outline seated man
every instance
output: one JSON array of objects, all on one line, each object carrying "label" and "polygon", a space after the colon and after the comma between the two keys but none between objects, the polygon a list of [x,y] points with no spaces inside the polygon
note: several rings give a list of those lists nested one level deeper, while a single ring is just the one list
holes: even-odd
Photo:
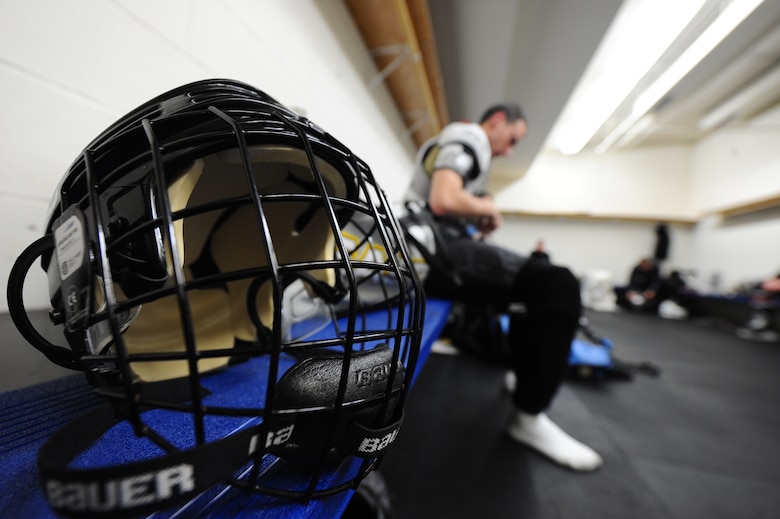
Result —
[{"label": "seated man", "polygon": [[648,258],[642,258],[639,264],[634,267],[630,275],[629,282],[627,286],[615,288],[616,302],[620,307],[629,310],[645,310],[656,311],[661,301],[660,293],[662,286],[662,281],[658,267],[655,262]]},{"label": "seated man", "polygon": [[[527,130],[525,119],[518,105],[504,104],[488,109],[478,123],[453,122],[422,147],[418,155],[417,166],[406,199],[425,201],[437,222],[436,226],[447,248],[447,257],[460,282],[454,284],[452,274],[432,268],[425,281],[425,290],[428,296],[504,308],[516,303],[524,305],[526,314],[513,314],[510,320],[509,342],[512,368],[516,374],[517,384],[513,398],[515,409],[507,433],[513,439],[536,450],[557,463],[577,471],[592,471],[602,465],[602,459],[594,450],[571,437],[548,418],[544,411],[550,406],[564,376],[571,344],[581,312],[578,281],[570,271],[545,261],[535,261],[481,239],[500,226],[502,217],[493,199],[478,192],[485,183],[492,157],[510,154],[515,144],[525,137]],[[469,229],[476,226],[476,233]]]}]

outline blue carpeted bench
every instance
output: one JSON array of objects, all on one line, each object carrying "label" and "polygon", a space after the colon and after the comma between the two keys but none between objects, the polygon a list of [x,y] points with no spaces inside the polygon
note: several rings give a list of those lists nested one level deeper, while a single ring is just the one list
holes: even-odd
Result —
[{"label": "blue carpeted bench", "polygon": [[[60,379],[0,394],[0,469],[3,480],[0,496],[0,517],[48,518],[55,517],[46,503],[38,485],[36,463],[37,451],[50,435],[75,418],[98,406],[103,401],[95,396],[81,374],[74,374]],[[229,485],[217,485],[183,507],[154,514],[149,517],[276,518],[340,518],[353,494],[349,490],[303,504],[258,494],[249,494]],[[75,460],[74,464],[89,463],[89,457],[100,457],[102,462],[109,460],[116,462],[132,460],[146,455],[147,445],[135,438],[129,427],[113,427],[91,449]],[[416,379],[445,323],[450,309],[450,302],[428,299],[419,360],[414,375]],[[231,377],[253,377],[262,371],[261,359],[254,359],[229,371]],[[215,377],[212,382],[221,398],[242,398],[239,394],[230,394],[231,381]]]}]

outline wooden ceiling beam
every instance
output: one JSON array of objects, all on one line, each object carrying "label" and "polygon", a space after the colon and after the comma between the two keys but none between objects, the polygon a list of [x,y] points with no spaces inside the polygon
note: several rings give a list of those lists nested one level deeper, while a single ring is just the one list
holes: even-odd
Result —
[{"label": "wooden ceiling beam", "polygon": [[405,121],[409,132],[418,146],[438,133],[448,121],[445,98],[427,0],[344,0],[378,69],[377,82],[385,82],[398,109]]}]

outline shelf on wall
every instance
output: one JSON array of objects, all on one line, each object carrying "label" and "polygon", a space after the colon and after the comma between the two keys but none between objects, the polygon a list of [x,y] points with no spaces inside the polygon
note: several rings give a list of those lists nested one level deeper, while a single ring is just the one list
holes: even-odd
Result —
[{"label": "shelf on wall", "polygon": [[668,217],[654,216],[621,215],[609,214],[601,214],[581,212],[549,212],[527,211],[501,211],[504,216],[562,219],[596,220],[603,221],[615,221],[637,223],[648,223],[652,224],[663,223],[682,226],[692,226],[696,224],[698,220],[697,218]]},{"label": "shelf on wall", "polygon": [[706,211],[697,217],[675,217],[605,214],[582,212],[551,212],[529,211],[501,211],[506,216],[558,219],[613,221],[640,223],[664,223],[681,226],[694,226],[703,218],[710,216],[719,216],[727,218],[746,215],[769,209],[780,208],[780,193],[748,202],[723,207]]},{"label": "shelf on wall", "polygon": [[741,216],[769,209],[780,207],[780,193],[774,195],[747,202],[724,207],[719,209],[708,211],[707,215],[718,215],[727,218],[737,216]]}]

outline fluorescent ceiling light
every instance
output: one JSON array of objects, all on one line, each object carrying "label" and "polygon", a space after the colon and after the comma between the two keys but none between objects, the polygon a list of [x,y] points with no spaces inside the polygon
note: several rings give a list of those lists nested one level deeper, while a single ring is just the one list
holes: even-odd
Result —
[{"label": "fluorescent ceiling light", "polygon": [[630,116],[622,120],[618,126],[611,131],[597,146],[595,150],[598,153],[602,153],[606,151],[623,135],[631,130],[638,118],[632,113]]},{"label": "fluorescent ceiling light", "polygon": [[708,131],[732,120],[737,120],[750,115],[752,111],[767,105],[767,100],[772,98],[772,94],[780,89],[780,65],[778,65],[729,99],[712,110],[698,122],[699,130]]},{"label": "fluorescent ceiling light", "polygon": [[764,0],[733,0],[703,32],[658,79],[639,96],[633,106],[632,113],[637,119],[647,112],[743,21],[761,4]]},{"label": "fluorescent ceiling light", "polygon": [[554,145],[563,153],[576,154],[588,143],[599,129],[700,10],[705,0],[627,0],[611,26],[558,124],[559,129],[554,137]]},{"label": "fluorescent ceiling light", "polygon": [[643,92],[638,96],[632,107],[631,113],[607,135],[597,147],[597,152],[602,153],[608,149],[627,132],[661,99],[765,0],[732,0],[729,4],[721,11],[715,19],[675,61]]},{"label": "fluorescent ceiling light", "polygon": [[[641,118],[638,122],[629,128],[623,133],[621,138],[614,143],[617,148],[621,148],[633,142],[641,134],[655,123],[655,115],[651,113]],[[613,143],[601,142],[595,149],[595,153],[602,153],[608,149]]]}]

